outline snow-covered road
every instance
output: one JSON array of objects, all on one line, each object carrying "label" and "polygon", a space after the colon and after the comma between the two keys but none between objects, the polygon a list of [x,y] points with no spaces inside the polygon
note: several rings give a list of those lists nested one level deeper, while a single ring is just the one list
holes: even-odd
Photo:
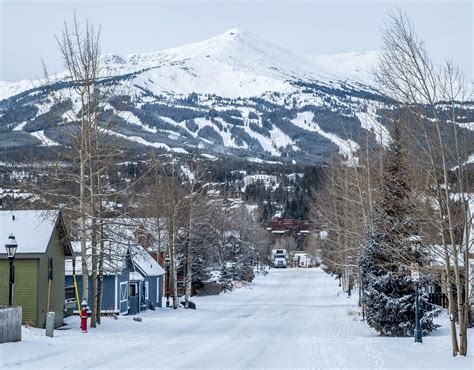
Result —
[{"label": "snow-covered road", "polygon": [[183,310],[162,309],[144,314],[142,323],[134,321],[129,317],[121,317],[117,320],[107,318],[99,329],[91,329],[87,335],[81,334],[78,328],[55,332],[55,338],[46,338],[43,330],[24,328],[23,342],[0,345],[0,368],[28,367],[33,368],[203,368],[404,368],[446,369],[453,368],[473,368],[472,357],[453,359],[450,355],[448,330],[443,328],[434,336],[424,338],[424,344],[414,344],[412,338],[383,338],[378,336],[361,321],[355,310],[356,297],[349,299],[339,291],[336,280],[317,269],[271,270],[268,276],[259,276],[251,287],[218,296],[197,298],[198,310]]}]

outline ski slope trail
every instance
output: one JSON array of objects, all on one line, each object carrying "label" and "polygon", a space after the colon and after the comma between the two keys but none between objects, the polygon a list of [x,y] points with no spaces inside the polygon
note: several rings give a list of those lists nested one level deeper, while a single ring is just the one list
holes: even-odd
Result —
[{"label": "ski slope trail", "polygon": [[378,336],[362,322],[356,310],[356,297],[349,298],[341,292],[336,280],[318,269],[274,269],[266,276],[258,276],[251,286],[217,296],[195,298],[198,310],[161,309],[144,313],[142,322],[133,321],[131,317],[122,316],[115,320],[105,317],[100,328],[90,329],[88,334],[82,334],[78,328],[78,319],[74,318],[70,330],[56,331],[54,339],[45,337],[44,330],[24,328],[22,342],[0,345],[0,368],[97,369],[138,368],[195,368],[208,369],[237,368],[241,369],[258,368],[274,369],[281,368],[398,368],[434,369],[439,368],[472,368],[472,357],[455,359],[450,356],[448,329],[442,329],[434,336],[426,337],[422,345],[413,343],[413,338],[384,338]]}]

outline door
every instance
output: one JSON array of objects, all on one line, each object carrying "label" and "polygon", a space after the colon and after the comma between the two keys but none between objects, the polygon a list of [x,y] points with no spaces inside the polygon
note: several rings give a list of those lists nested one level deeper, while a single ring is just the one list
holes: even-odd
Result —
[{"label": "door", "polygon": [[128,291],[129,290],[127,281],[123,281],[125,282],[120,282],[120,288],[119,295],[120,299],[119,304],[119,312],[120,314],[124,314],[128,313],[129,306]]},{"label": "door", "polygon": [[130,283],[129,286],[129,313],[130,315],[134,315],[138,314],[139,310],[139,294],[138,283]]}]

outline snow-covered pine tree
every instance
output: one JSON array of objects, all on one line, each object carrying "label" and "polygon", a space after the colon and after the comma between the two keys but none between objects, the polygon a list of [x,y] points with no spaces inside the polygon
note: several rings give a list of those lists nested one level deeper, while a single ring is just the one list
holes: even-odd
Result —
[{"label": "snow-covered pine tree", "polygon": [[[367,323],[380,334],[386,336],[412,336],[415,328],[415,292],[413,283],[410,278],[410,273],[398,264],[391,249],[407,250],[407,246],[401,241],[397,242],[389,241],[386,235],[378,230],[374,229],[369,231],[363,243],[359,257],[359,264],[363,289],[363,304],[365,304]],[[421,323],[423,334],[427,334],[436,329],[437,325],[433,323],[433,318],[439,313],[439,309],[428,302],[427,293],[420,294],[420,305]]]},{"label": "snow-covered pine tree", "polygon": [[[415,288],[410,276],[409,263],[421,263],[420,251],[414,250],[408,238],[416,233],[416,223],[413,218],[413,205],[414,201],[411,196],[411,191],[407,182],[406,157],[401,141],[399,127],[395,125],[392,141],[388,149],[384,162],[384,170],[383,181],[374,207],[373,224],[362,243],[358,261],[360,269],[363,292],[363,303],[366,307],[367,323],[383,336],[412,336],[415,328]],[[420,307],[422,330],[426,334],[436,329],[433,319],[439,311],[427,301],[427,295],[420,295]]]},{"label": "snow-covered pine tree", "polygon": [[219,282],[220,283],[222,287],[224,292],[231,291],[233,290],[233,280],[232,271],[225,265],[221,268]]}]

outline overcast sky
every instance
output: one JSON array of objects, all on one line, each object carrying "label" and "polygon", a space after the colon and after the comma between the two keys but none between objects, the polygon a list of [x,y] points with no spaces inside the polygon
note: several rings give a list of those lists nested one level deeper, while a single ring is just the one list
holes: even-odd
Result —
[{"label": "overcast sky", "polygon": [[418,33],[425,41],[435,60],[440,61],[450,57],[459,63],[471,80],[473,75],[473,1],[383,1],[364,2],[351,0],[315,1],[171,1],[42,1],[38,0],[20,1],[10,1],[0,0],[1,47],[0,62],[0,80],[13,81],[36,78],[41,72],[41,57],[45,60],[51,72],[60,72],[62,67],[53,35],[60,33],[64,20],[70,20],[75,10],[80,19],[87,17],[102,28],[102,49],[104,53],[128,54],[149,52],[207,39],[234,27],[241,27],[267,40],[298,53],[311,54],[328,54],[381,49],[380,31],[388,10],[398,7],[406,12],[415,24]]}]

